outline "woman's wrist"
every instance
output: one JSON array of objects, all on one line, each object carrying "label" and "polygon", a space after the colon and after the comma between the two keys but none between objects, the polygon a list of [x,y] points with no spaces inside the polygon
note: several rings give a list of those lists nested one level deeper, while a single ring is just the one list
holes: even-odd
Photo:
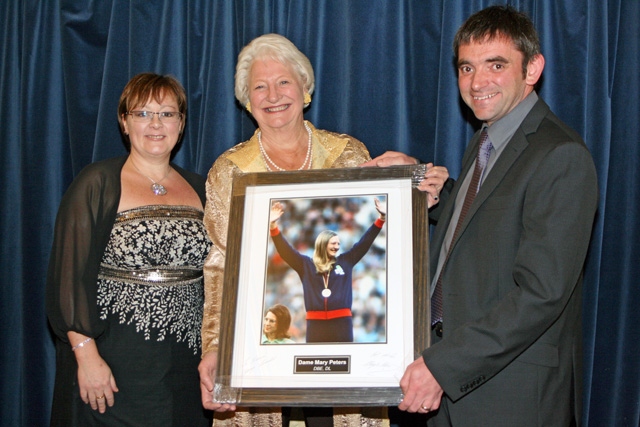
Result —
[{"label": "woman's wrist", "polygon": [[82,348],[83,347],[91,341],[94,339],[90,337],[88,337],[82,341],[72,346],[71,350],[74,352],[78,349]]},{"label": "woman's wrist", "polygon": [[98,350],[94,338],[70,330],[67,334],[72,351],[77,361],[86,360],[93,360],[98,353]]},{"label": "woman's wrist", "polygon": [[86,343],[81,347],[76,349],[73,353],[78,364],[95,363],[100,356],[95,340],[92,339]]}]

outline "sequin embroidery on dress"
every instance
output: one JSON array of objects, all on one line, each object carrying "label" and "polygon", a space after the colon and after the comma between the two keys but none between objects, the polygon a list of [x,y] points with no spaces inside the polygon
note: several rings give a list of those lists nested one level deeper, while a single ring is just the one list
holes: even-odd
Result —
[{"label": "sequin embroidery on dress", "polygon": [[203,307],[203,288],[202,267],[211,245],[202,221],[203,211],[187,206],[175,206],[153,205],[120,212],[117,216],[101,265],[98,283],[98,303],[101,319],[105,320],[110,315],[116,316],[120,324],[130,325],[147,340],[164,341],[168,337],[178,342],[185,342],[196,353],[200,350],[201,336],[200,332]]}]

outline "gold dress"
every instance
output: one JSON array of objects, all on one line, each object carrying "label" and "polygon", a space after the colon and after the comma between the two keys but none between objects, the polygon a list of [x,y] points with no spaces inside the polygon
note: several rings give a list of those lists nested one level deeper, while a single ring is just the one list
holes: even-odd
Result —
[{"label": "gold dress", "polygon": [[[208,174],[206,186],[207,200],[205,210],[204,223],[212,243],[212,247],[204,265],[205,297],[204,313],[202,329],[202,344],[203,354],[217,350],[220,324],[222,291],[232,182],[234,176],[243,173],[268,171],[258,145],[257,130],[250,139],[231,148],[218,157]],[[306,122],[312,132],[312,169],[355,167],[371,159],[365,144],[350,136],[317,129],[311,123]],[[236,413],[215,413],[214,426],[237,426],[278,427],[282,425],[280,408],[250,408],[238,407]],[[373,408],[334,408],[334,426],[387,426],[386,407]]]}]

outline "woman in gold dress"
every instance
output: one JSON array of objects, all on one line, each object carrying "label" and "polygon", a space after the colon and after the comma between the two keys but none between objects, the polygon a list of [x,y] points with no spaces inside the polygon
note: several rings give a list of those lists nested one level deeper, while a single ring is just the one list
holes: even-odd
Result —
[{"label": "woman in gold dress", "polygon": [[[205,303],[202,333],[203,345],[203,357],[199,367],[203,407],[217,411],[214,425],[246,426],[253,425],[276,426],[283,425],[280,408],[237,408],[233,405],[214,403],[213,396],[221,311],[221,300],[232,182],[233,177],[241,173],[355,167],[365,164],[384,166],[392,164],[416,164],[416,160],[400,153],[390,152],[383,154],[378,162],[372,161],[365,145],[351,136],[318,129],[304,119],[303,111],[310,103],[314,88],[314,75],[310,60],[285,37],[275,34],[266,34],[251,41],[239,54],[235,78],[235,96],[252,115],[259,127],[250,139],[227,150],[214,163],[207,177],[207,199],[204,222],[213,245],[204,267],[205,283]],[[366,426],[384,425],[386,418],[385,408],[363,408],[362,412],[357,408],[334,408],[334,422],[340,425],[360,425],[362,417],[366,417]],[[448,175],[446,168],[430,166],[419,188],[429,192],[429,205],[437,203],[437,197]],[[318,417],[319,424],[307,419],[308,425],[331,425],[331,416],[322,415]]]}]

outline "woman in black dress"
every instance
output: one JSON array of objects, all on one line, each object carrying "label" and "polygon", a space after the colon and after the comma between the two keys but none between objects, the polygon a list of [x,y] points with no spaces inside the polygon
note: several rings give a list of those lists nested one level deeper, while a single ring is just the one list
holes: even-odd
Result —
[{"label": "woman in black dress", "polygon": [[183,132],[186,110],[186,95],[180,83],[172,77],[146,73],[135,76],[125,87],[119,103],[118,118],[130,155],[97,162],[86,167],[72,183],[63,198],[58,213],[48,275],[46,299],[47,313],[56,338],[57,366],[51,422],[51,426],[208,426],[210,422],[200,403],[197,367],[200,358],[203,297],[202,265],[211,246],[202,221],[205,198],[204,179],[171,163],[169,159]]}]

